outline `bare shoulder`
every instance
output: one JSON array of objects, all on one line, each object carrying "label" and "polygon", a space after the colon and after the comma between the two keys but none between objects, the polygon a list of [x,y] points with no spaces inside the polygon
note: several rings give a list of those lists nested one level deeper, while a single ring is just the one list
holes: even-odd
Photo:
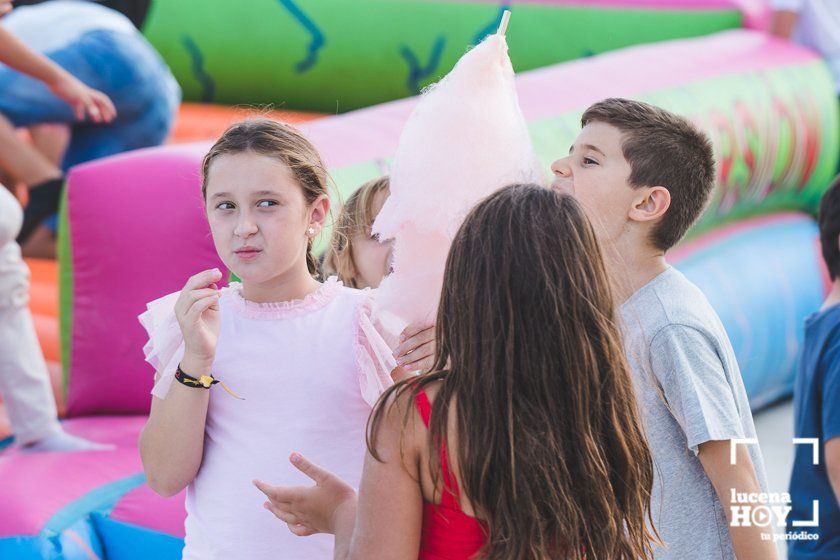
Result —
[{"label": "bare shoulder", "polygon": [[[413,463],[424,454],[427,438],[427,429],[417,403],[417,397],[411,383],[405,383],[397,389],[391,392],[380,405],[382,408],[380,421],[372,426],[372,440],[378,451],[384,451],[383,447],[398,446],[405,460]],[[424,386],[423,389],[431,405],[440,390],[440,381],[435,381]]]},{"label": "bare shoulder", "polygon": [[430,404],[433,403],[441,388],[441,380],[436,380],[425,384],[420,391],[414,391],[416,383],[410,379],[404,381],[400,387],[389,394],[382,405],[389,416],[398,414],[401,419],[407,414],[405,413],[412,411],[416,413],[418,419],[421,419],[417,403],[418,393],[424,392]]},{"label": "bare shoulder", "polygon": [[426,385],[424,388],[430,403],[434,402],[442,386],[442,380],[436,380]]}]

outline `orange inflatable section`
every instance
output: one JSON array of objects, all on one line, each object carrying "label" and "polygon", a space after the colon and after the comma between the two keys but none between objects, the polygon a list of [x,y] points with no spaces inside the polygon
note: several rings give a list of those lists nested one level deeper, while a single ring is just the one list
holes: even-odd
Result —
[{"label": "orange inflatable section", "polygon": [[279,120],[293,124],[298,124],[327,116],[322,114],[261,109],[257,107],[243,106],[229,106],[189,103],[183,103],[181,107],[168,143],[181,143],[205,140],[211,140],[219,137],[227,127],[236,122],[242,121],[249,117],[262,116]]}]

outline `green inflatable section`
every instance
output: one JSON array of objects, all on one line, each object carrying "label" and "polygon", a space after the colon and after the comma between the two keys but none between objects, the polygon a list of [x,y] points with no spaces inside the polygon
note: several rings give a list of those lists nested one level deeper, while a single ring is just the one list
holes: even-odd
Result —
[{"label": "green inflatable section", "polygon": [[59,273],[59,291],[60,295],[59,310],[61,341],[62,383],[62,390],[66,399],[69,380],[68,373],[71,368],[71,353],[73,300],[73,279],[72,256],[70,242],[70,226],[67,214],[67,195],[68,189],[64,186],[59,214],[58,247]]},{"label": "green inflatable section", "polygon": [[704,35],[741,26],[742,15],[734,10],[633,9],[497,2],[412,0],[153,0],[143,32],[171,67],[183,89],[186,100],[232,104],[270,104],[278,108],[337,113],[418,94],[422,88],[446,74],[467,48],[496,30],[503,9],[512,9],[513,15],[507,35],[515,70],[522,71],[588,56],[631,45]]},{"label": "green inflatable section", "polygon": [[[840,117],[831,77],[824,63],[817,61],[809,64],[718,77],[691,84],[633,96],[688,117],[705,130],[713,141],[718,169],[718,181],[713,198],[703,216],[690,232],[690,237],[716,226],[746,217],[788,210],[815,212],[821,195],[828,186],[837,170],[840,153]],[[551,162],[567,153],[580,129],[580,117],[585,105],[553,117],[528,123],[535,149],[548,177]],[[378,160],[330,170],[343,201],[363,182],[380,176],[388,162]],[[319,250],[325,249],[327,235],[322,235]]]}]

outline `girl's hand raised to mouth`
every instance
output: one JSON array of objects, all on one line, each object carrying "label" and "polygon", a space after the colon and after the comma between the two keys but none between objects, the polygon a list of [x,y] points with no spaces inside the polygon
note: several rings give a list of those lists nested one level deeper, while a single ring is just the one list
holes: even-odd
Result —
[{"label": "girl's hand raised to mouth", "polygon": [[208,374],[214,360],[220,328],[219,303],[220,292],[216,283],[221,280],[223,274],[217,269],[210,269],[192,276],[185,285],[175,305],[175,314],[184,338],[185,352],[182,362],[183,368],[189,375],[196,376]]}]

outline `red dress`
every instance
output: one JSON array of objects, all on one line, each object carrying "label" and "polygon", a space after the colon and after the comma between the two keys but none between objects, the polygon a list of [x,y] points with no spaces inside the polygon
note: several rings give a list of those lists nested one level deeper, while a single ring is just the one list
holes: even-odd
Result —
[{"label": "red dress", "polygon": [[[460,508],[459,499],[459,487],[456,479],[449,470],[445,445],[441,445],[440,454],[440,462],[444,487],[442,493],[440,505],[424,501],[424,509],[420,550],[418,560],[470,560],[485,544],[487,536],[484,528],[477,519],[464,513]],[[431,406],[424,388],[417,393],[416,405],[425,425],[430,426]]]}]

